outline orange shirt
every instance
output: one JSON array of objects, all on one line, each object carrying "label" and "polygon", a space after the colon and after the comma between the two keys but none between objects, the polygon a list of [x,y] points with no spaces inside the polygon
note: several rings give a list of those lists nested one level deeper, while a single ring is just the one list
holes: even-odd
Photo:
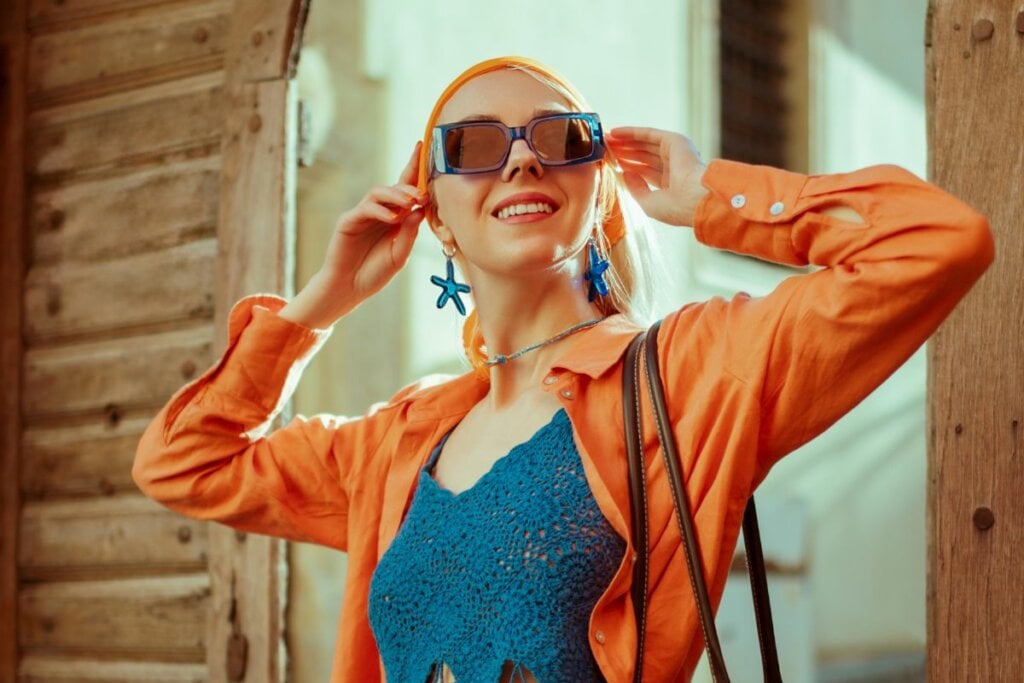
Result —
[{"label": "orange shirt", "polygon": [[[878,166],[843,175],[810,176],[716,159],[708,167],[703,182],[710,191],[695,214],[695,234],[704,244],[783,263],[822,267],[787,279],[766,297],[738,295],[686,305],[666,316],[659,334],[661,371],[714,604],[723,592],[746,500],[777,460],[817,435],[863,399],[921,346],[990,264],[995,250],[986,219],[966,205],[897,166]],[[133,472],[136,482],[150,496],[187,516],[220,521],[243,530],[322,544],[349,552],[349,564],[332,681],[359,683],[384,680],[367,615],[367,598],[372,572],[398,530],[430,450],[486,394],[489,387],[470,372],[454,378],[429,378],[405,388],[361,417],[301,417],[266,435],[265,425],[291,391],[303,366],[325,335],[275,316],[283,301],[273,297],[249,297],[231,311],[229,351],[216,367],[177,393],[148,428],[140,444]],[[617,572],[591,613],[589,640],[595,658],[610,683],[631,682],[637,636],[630,591],[633,562],[621,398],[622,354],[639,328],[619,314],[571,337],[540,387],[558,398],[568,413],[588,481],[602,513],[629,545]],[[688,681],[703,649],[665,473],[655,448],[655,428],[646,405],[644,426],[649,491],[651,578],[643,681]],[[866,224],[851,223],[823,214],[820,209],[837,203],[856,209]]]}]

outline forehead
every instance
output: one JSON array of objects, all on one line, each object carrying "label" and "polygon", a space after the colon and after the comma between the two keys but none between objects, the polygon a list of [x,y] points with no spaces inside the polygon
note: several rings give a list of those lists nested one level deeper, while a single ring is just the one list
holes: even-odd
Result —
[{"label": "forehead", "polygon": [[485,117],[497,119],[508,125],[524,125],[540,111],[575,111],[575,107],[564,97],[530,75],[514,69],[502,69],[477,76],[464,84],[443,107],[438,117],[438,123],[452,123],[467,117]]}]

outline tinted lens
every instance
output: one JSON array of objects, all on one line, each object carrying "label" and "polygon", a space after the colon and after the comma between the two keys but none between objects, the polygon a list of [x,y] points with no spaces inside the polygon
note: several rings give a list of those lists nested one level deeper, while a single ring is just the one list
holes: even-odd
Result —
[{"label": "tinted lens", "polygon": [[593,154],[594,144],[589,123],[583,118],[559,118],[538,121],[532,129],[531,143],[535,151],[542,161],[549,163],[563,163],[585,158]]},{"label": "tinted lens", "polygon": [[484,124],[476,124],[455,128],[447,131],[444,141],[446,158],[449,165],[457,170],[475,170],[496,166],[503,160],[507,147],[507,139],[503,130],[496,126]]}]

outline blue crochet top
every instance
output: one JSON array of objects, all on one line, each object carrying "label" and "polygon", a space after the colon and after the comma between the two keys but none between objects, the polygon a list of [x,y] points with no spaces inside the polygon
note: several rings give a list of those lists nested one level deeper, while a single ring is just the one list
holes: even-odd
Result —
[{"label": "blue crochet top", "polygon": [[444,663],[459,683],[496,683],[503,675],[514,681],[527,670],[540,682],[603,680],[588,644],[589,613],[610,582],[625,552],[625,541],[618,536],[601,513],[586,480],[568,416],[563,408],[527,442],[517,445],[470,488],[455,495],[432,480],[431,473],[448,435],[435,447],[421,473],[411,505],[397,535],[377,566],[370,585],[369,618],[389,681],[399,683],[440,680]]}]

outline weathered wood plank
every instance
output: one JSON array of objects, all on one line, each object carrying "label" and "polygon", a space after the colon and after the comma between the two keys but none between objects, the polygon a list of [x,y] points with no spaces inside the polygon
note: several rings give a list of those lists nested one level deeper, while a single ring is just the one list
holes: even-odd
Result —
[{"label": "weathered wood plank", "polygon": [[[66,175],[74,171],[110,169],[137,165],[188,156],[189,150],[199,150],[195,154],[208,155],[203,149],[219,142],[223,120],[223,101],[221,88],[217,86],[184,93],[176,93],[162,99],[146,100],[118,109],[31,128],[28,161],[30,172],[37,176]],[[197,85],[208,85],[213,78],[192,81]]]},{"label": "weathered wood plank", "polygon": [[[228,310],[240,296],[257,291],[287,293],[293,282],[294,255],[293,248],[297,122],[294,92],[289,86],[308,7],[308,0],[281,2],[236,0],[226,60],[226,80],[231,86],[224,140],[218,239],[221,243],[218,278],[215,326],[225,327]],[[211,529],[210,548],[211,604],[207,626],[207,664],[211,672],[226,672],[228,643],[236,630],[247,639],[249,650],[246,680],[269,683],[284,678],[285,663],[283,643],[287,546],[279,540],[250,536],[241,541],[229,529]],[[237,602],[236,620],[229,618]],[[225,347],[221,336],[217,349]],[[268,42],[264,52],[258,48]]]},{"label": "weathered wood plank", "polygon": [[23,587],[19,597],[20,610],[19,625],[20,646],[30,654],[34,651],[58,652],[69,655],[86,655],[105,658],[128,658],[157,657],[179,661],[201,662],[205,655],[205,622],[210,592],[209,575],[195,574],[170,577],[32,584]]},{"label": "weathered wood plank", "polygon": [[200,92],[221,88],[224,84],[225,75],[223,71],[216,71],[170,81],[162,82],[126,91],[117,92],[83,101],[52,106],[42,109],[30,110],[28,114],[29,128],[36,129],[64,124],[77,120],[107,116],[140,105],[182,97]]},{"label": "weathered wood plank", "polygon": [[52,29],[55,24],[61,27],[85,21],[93,22],[100,18],[114,14],[136,14],[142,11],[149,11],[153,5],[165,4],[168,0],[28,0],[28,17],[29,27],[35,31]]},{"label": "weathered wood plank", "polygon": [[996,239],[996,262],[929,343],[928,623],[928,681],[1020,681],[1024,663],[1024,600],[1021,596],[1021,568],[1024,564],[1024,460],[1024,306],[1024,281],[1020,274],[1024,243],[1020,228],[1024,197],[1019,188],[1024,172],[1024,139],[1021,135],[1020,111],[1024,110],[1024,89],[1019,86],[1024,67],[1024,27],[1020,4],[987,0],[933,0],[929,3],[927,103],[929,118],[930,178],[988,215]]},{"label": "weathered wood plank", "polygon": [[[214,236],[217,217],[220,157],[214,156],[145,170],[135,173],[37,191],[32,195],[29,221],[34,245],[32,263],[42,265],[60,261],[83,261],[108,259],[175,246],[200,238]],[[117,226],[131,226],[128,230],[111,229]]]},{"label": "weathered wood plank", "polygon": [[160,334],[116,339],[85,344],[28,350],[25,356],[23,411],[27,417],[103,410],[112,406],[120,410],[140,406],[160,406],[183,384],[212,363],[213,330],[211,325],[201,325]]},{"label": "weathered wood plank", "polygon": [[46,426],[26,429],[23,438],[20,476],[22,496],[30,500],[44,497],[109,495],[137,490],[131,478],[130,472],[138,442],[149,420],[145,418],[120,419],[119,414],[112,411],[85,424],[65,427]]},{"label": "weathered wood plank", "polygon": [[27,278],[25,301],[26,315],[25,330],[29,341],[35,341],[91,334],[149,324],[207,318],[213,311],[214,274],[217,245],[213,239],[198,241],[158,252],[143,253],[114,261],[31,268]]},{"label": "weathered wood plank", "polygon": [[20,572],[25,581],[115,573],[144,572],[188,573],[204,570],[207,559],[207,525],[172,513],[144,496],[128,494],[107,498],[49,502],[30,502],[25,505],[21,521],[21,542],[18,549]]},{"label": "weathered wood plank", "polygon": [[3,151],[0,165],[0,271],[0,375],[3,379],[0,391],[0,683],[14,683],[19,652],[17,646],[17,610],[18,582],[16,552],[20,502],[18,486],[21,429],[21,359],[23,348],[21,329],[24,312],[23,293],[25,268],[26,183],[24,170],[27,104],[25,76],[27,55],[26,0],[9,0],[0,4],[0,147]]},{"label": "weathered wood plank", "polygon": [[79,27],[59,32],[35,34],[30,42],[30,96],[33,106],[40,106],[50,102],[83,99],[102,93],[222,68],[224,50],[227,39],[229,0],[202,0],[194,3],[156,6],[146,11],[117,15],[105,21],[98,19],[80,23]]},{"label": "weathered wood plank", "polygon": [[231,83],[251,83],[269,80],[289,80],[294,77],[310,0],[244,1],[237,0],[233,12],[225,67]]},{"label": "weathered wood plank", "polygon": [[202,664],[148,662],[105,661],[86,659],[57,659],[38,656],[27,656],[21,663],[18,670],[18,683],[68,683],[77,682],[100,683],[204,683],[211,680],[207,667]]},{"label": "weathered wood plank", "polygon": [[[264,291],[288,295],[292,283],[294,224],[294,182],[296,129],[294,92],[285,80],[235,86],[222,154],[224,160],[218,228],[219,252],[215,333],[221,337],[214,346],[224,348],[227,315],[234,301],[249,293]],[[251,536],[241,545],[230,529],[212,529],[210,570],[213,586],[208,638],[211,645],[207,661],[211,671],[223,671],[226,665],[226,647],[234,628],[228,617],[233,594],[242,608],[240,629],[248,640],[257,671],[255,680],[271,682],[281,678],[284,663],[279,655],[284,626],[283,562],[286,550],[283,543],[273,538]]]}]

